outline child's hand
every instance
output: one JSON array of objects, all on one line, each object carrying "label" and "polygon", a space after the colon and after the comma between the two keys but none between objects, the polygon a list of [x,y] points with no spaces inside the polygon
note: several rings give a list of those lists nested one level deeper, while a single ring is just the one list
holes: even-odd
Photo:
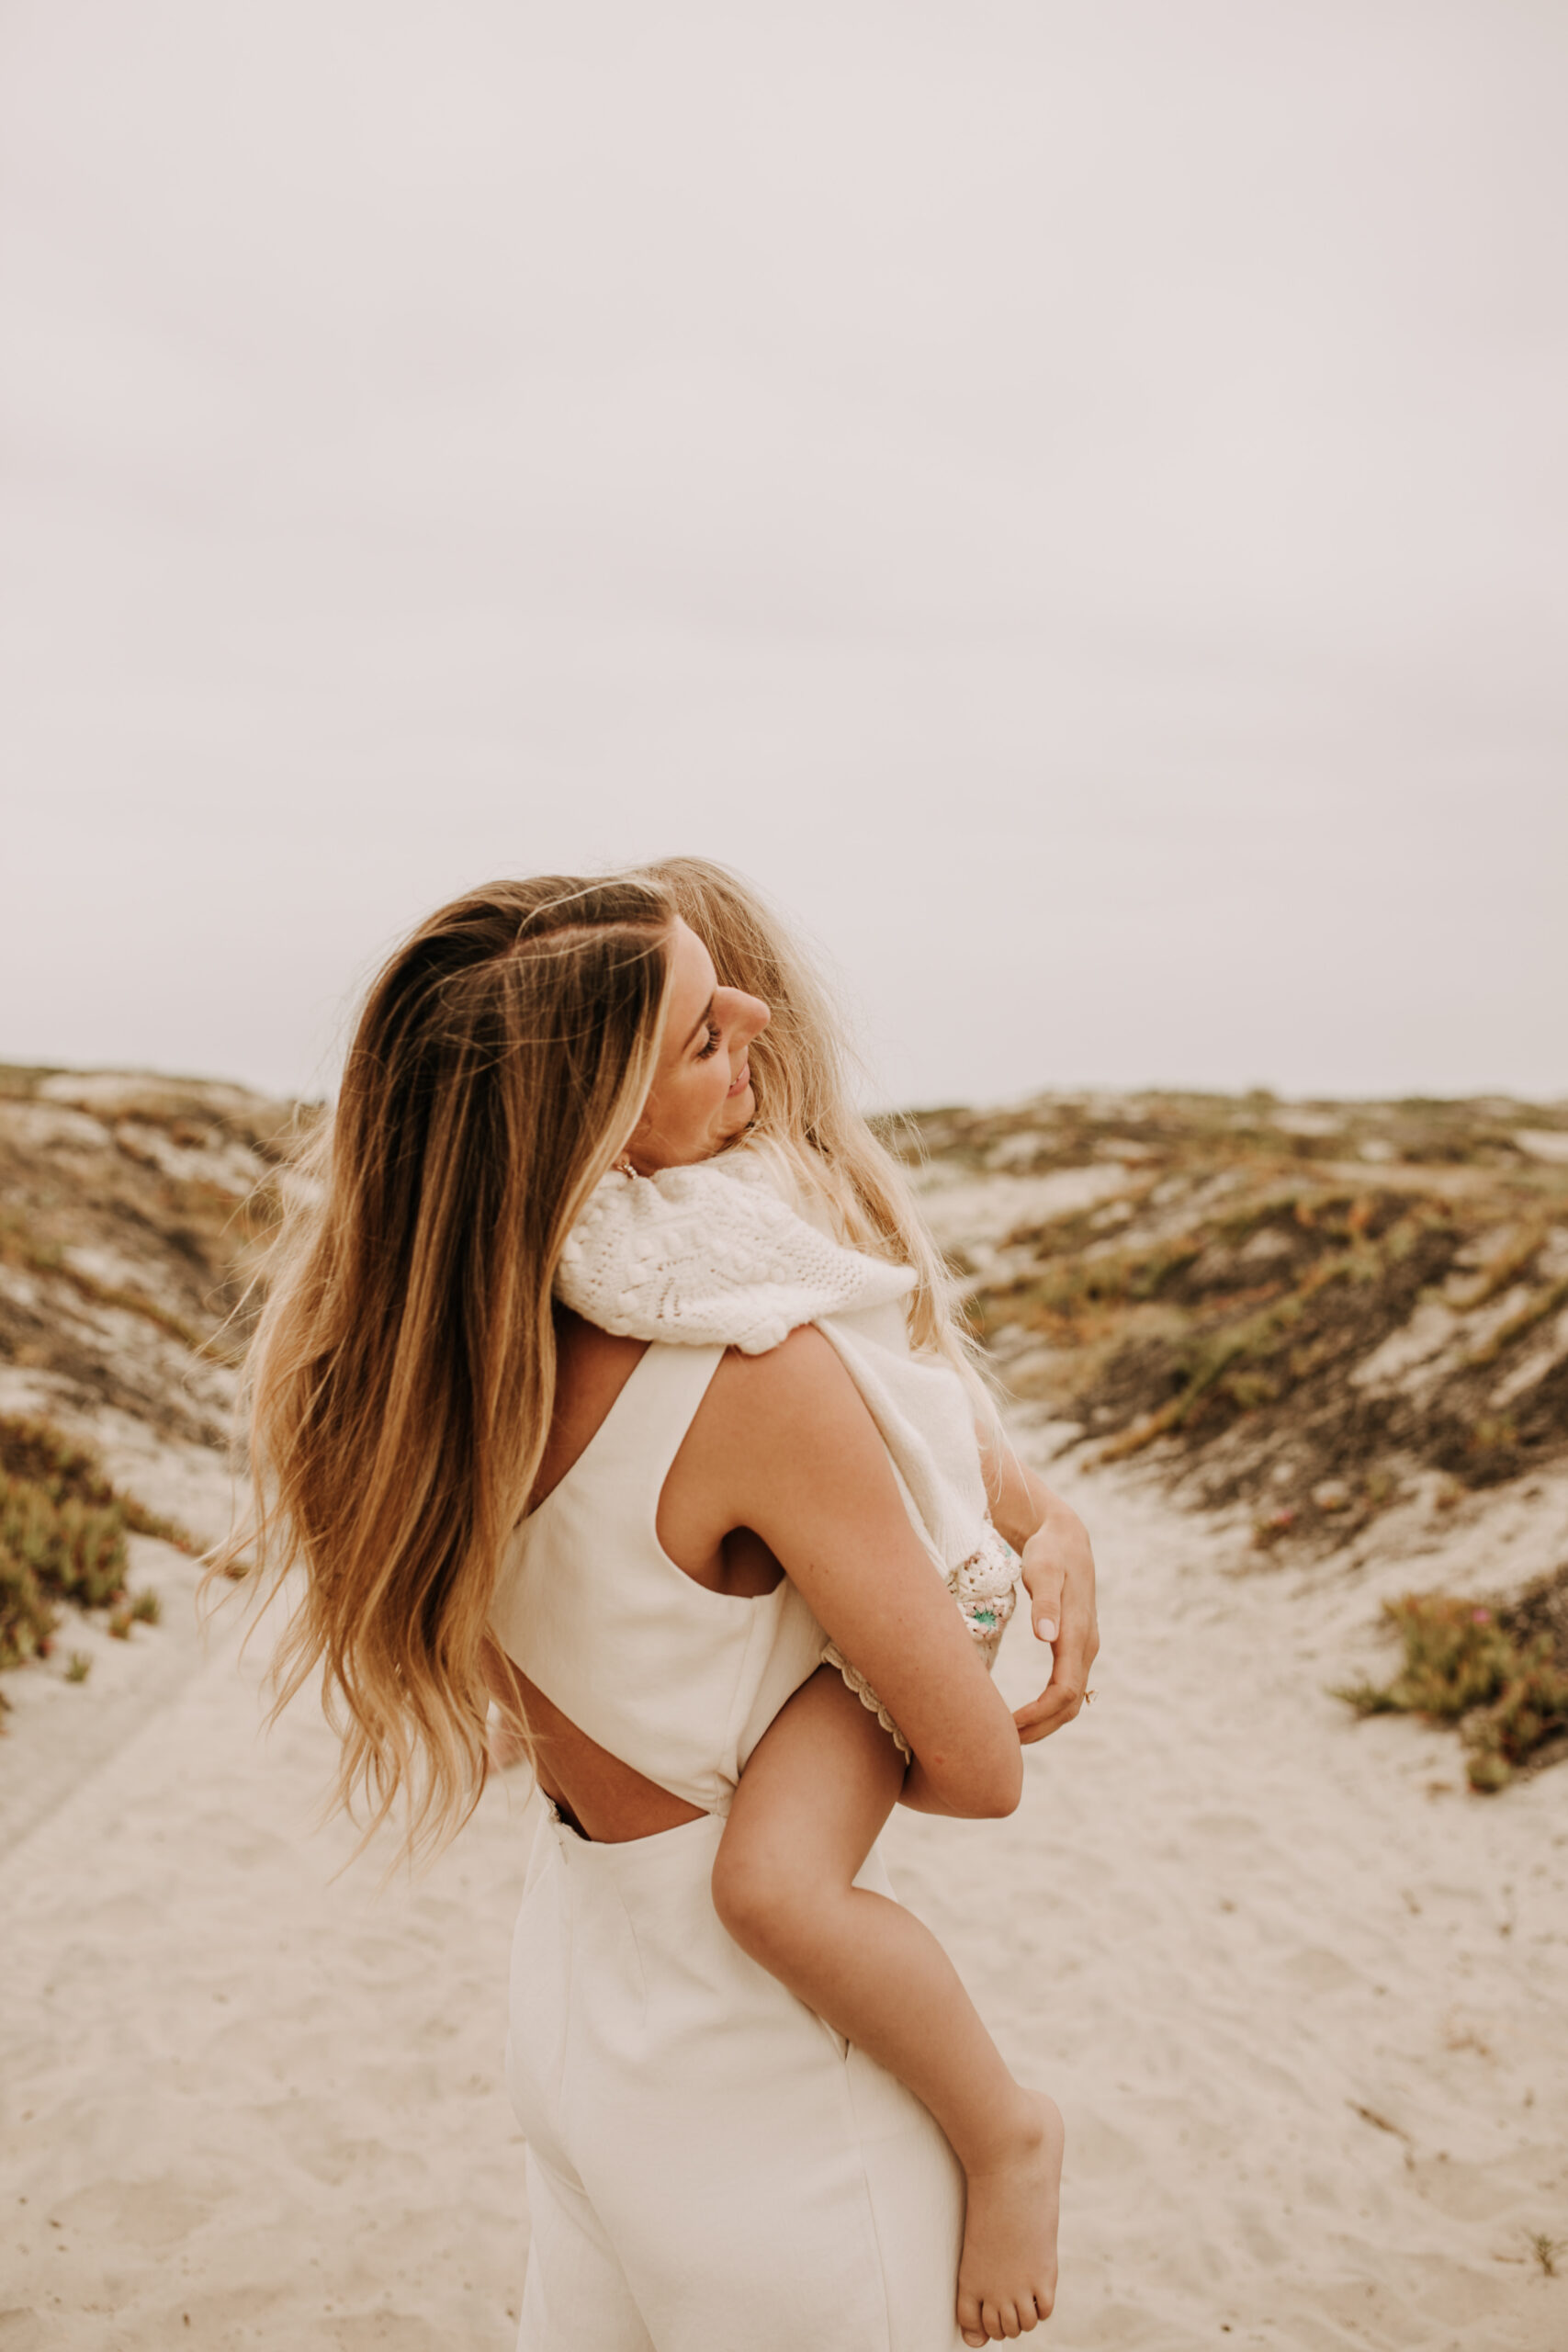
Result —
[{"label": "child's hand", "polygon": [[1035,1744],[1074,1719],[1089,1694],[1089,1676],[1099,1649],[1094,1560],[1087,1532],[1072,1509],[1053,1495],[1044,1519],[1022,1548],[1021,1579],[1030,1600],[1032,1627],[1037,1639],[1053,1645],[1052,1667],[1046,1686],[1037,1699],[1014,1713],[1021,1743]]}]

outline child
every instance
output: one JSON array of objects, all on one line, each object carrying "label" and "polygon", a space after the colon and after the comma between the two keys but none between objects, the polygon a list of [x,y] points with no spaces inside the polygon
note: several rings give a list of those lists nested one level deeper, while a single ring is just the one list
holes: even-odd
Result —
[{"label": "child", "polygon": [[[853,1883],[893,1805],[905,1792],[908,1748],[863,1676],[830,1645],[822,1667],[774,1719],[742,1773],[714,1870],[715,1907],[737,1942],[838,2030],[900,2077],[936,2116],[966,2174],[966,2221],[958,2286],[958,2319],[967,2344],[1032,2329],[1053,2307],[1062,2122],[1054,2103],[1014,2082],[941,1947],[911,1913]],[[794,1154],[753,1144],[695,1165],[606,1177],[571,1236],[555,1284],[561,1302],[604,1329],[652,1340],[764,1351],[807,1320],[829,1338],[879,1425],[914,1523],[989,1665],[1013,1606],[1018,1561],[991,1522],[973,1400],[954,1362],[911,1347],[905,1309],[918,1280],[913,1269],[845,1247],[829,1227],[828,1193],[814,1202],[794,1177]],[[996,1507],[1027,1549],[1038,1514],[1022,1475],[1008,1455]]]}]

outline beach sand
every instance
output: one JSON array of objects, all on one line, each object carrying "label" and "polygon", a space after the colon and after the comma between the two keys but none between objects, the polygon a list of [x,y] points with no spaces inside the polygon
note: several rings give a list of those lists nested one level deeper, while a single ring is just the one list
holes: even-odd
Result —
[{"label": "beach sand", "polygon": [[[1568,2238],[1568,1770],[1547,1771],[1489,1801],[1467,1793],[1457,1741],[1400,1719],[1356,1724],[1323,1686],[1376,1660],[1369,1591],[1332,1574],[1237,1573],[1239,1538],[1174,1510],[1147,1484],[1103,1474],[1067,1484],[1097,1536],[1105,1644],[1093,1709],[1031,1757],[1022,1807],[1005,1823],[954,1824],[899,1816],[888,1838],[899,1888],[943,1937],[1018,2071],[1058,2095],[1069,2127],[1060,2305],[1042,2341],[1064,2347],[1409,2347],[1438,2352],[1559,2352],[1568,2341],[1568,2245],[1551,2278],[1530,2243]],[[5,1997],[0,2006],[0,2351],[267,2346],[267,2352],[498,2352],[512,2342],[526,2246],[521,2145],[501,2086],[507,1947],[531,1829],[525,1775],[492,1785],[459,1842],[419,1885],[379,1888],[375,1860],[337,1874],[353,1843],[341,1824],[311,1833],[333,1744],[315,1710],[300,1704],[263,1740],[255,1689],[265,1634],[242,1666],[231,1627],[4,1856]],[[1037,1653],[1016,1623],[998,1671],[1019,1700],[1038,1679]],[[0,1747],[0,1781],[27,1770],[25,1722]]]}]

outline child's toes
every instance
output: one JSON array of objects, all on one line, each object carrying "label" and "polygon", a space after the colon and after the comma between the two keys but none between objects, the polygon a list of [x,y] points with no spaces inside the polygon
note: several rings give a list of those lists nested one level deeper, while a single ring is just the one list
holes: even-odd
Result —
[{"label": "child's toes", "polygon": [[965,2345],[971,2347],[983,2347],[987,2340],[979,2298],[967,2290],[961,2285],[956,2306],[957,2323]]}]

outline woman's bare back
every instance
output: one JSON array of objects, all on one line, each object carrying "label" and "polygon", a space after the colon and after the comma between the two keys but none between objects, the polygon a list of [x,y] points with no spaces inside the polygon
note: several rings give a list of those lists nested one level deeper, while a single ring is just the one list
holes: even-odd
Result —
[{"label": "woman's bare back", "polygon": [[[1011,1810],[1021,1778],[1017,1732],[909,1521],[877,1427],[828,1340],[807,1325],[762,1355],[725,1354],[709,1382],[665,1480],[657,1512],[657,1539],[673,1566],[705,1589],[731,1597],[770,1592],[784,1573],[831,1640],[870,1675],[908,1736],[914,1756],[905,1796],[931,1809],[969,1815]],[[590,1836],[615,1843],[692,1818],[694,1808],[615,1762],[562,1717],[540,1714],[552,1728],[540,1757],[547,1789],[565,1801]],[[556,1411],[532,1500],[536,1508],[582,1455],[641,1359],[643,1343],[615,1337],[562,1315]],[[594,1817],[578,1809],[577,1790]]]},{"label": "woman's bare back", "polygon": [[[596,1842],[618,1843],[653,1835],[698,1816],[699,1808],[664,1790],[589,1737],[499,1650],[492,1650],[491,1682],[503,1701],[510,1685],[520,1701],[533,1736],[540,1787]],[[673,1562],[697,1583],[728,1595],[752,1596],[772,1590],[784,1573],[773,1554],[751,1530],[719,1526],[728,1514],[712,1491],[710,1442],[703,1431],[705,1397],[667,1476],[656,1519],[659,1542]],[[570,1471],[609,1414],[645,1351],[646,1342],[613,1336],[558,1308],[557,1392],[552,1425],[528,1507],[532,1512]]]}]

